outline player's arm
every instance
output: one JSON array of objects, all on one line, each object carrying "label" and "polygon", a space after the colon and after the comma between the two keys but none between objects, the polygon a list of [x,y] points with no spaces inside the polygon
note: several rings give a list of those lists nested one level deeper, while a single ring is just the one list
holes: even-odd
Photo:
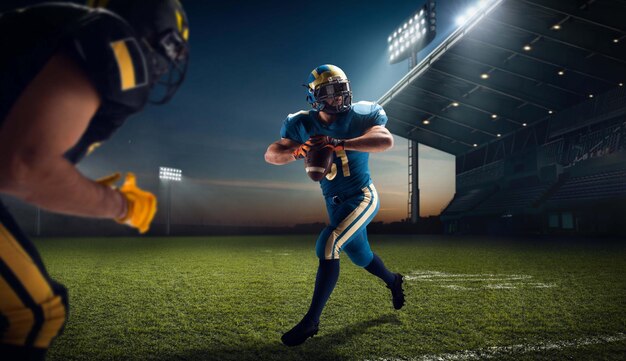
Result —
[{"label": "player's arm", "polygon": [[368,128],[365,133],[357,138],[347,139],[343,141],[343,146],[345,150],[349,150],[372,153],[375,152],[382,152],[392,147],[394,142],[393,137],[389,131],[385,127],[378,125]]},{"label": "player's arm", "polygon": [[294,154],[299,148],[302,145],[288,138],[283,138],[271,144],[270,144],[266,151],[265,155],[265,159],[268,163],[276,165],[281,165],[286,164],[292,162],[296,160],[296,156]]},{"label": "player's arm", "polygon": [[78,141],[86,129],[91,119],[99,108],[101,100],[99,94],[86,75],[70,58],[62,54],[56,54],[45,66],[20,96],[12,108],[0,130],[0,192],[9,194],[27,202],[55,212],[83,216],[107,218],[122,218],[126,214],[127,202],[124,196],[118,191],[85,178],[74,166],[64,158],[64,153]]}]

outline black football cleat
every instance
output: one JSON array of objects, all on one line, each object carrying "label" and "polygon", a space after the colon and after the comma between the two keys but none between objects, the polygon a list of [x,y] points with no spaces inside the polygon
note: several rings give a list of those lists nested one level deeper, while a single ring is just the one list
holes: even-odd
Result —
[{"label": "black football cleat", "polygon": [[405,302],[404,292],[402,286],[403,281],[403,277],[400,273],[396,273],[395,278],[392,284],[386,286],[391,290],[392,296],[392,300],[394,309],[398,310],[402,308]]},{"label": "black football cleat", "polygon": [[318,333],[319,327],[319,322],[314,322],[303,319],[295,326],[281,337],[281,340],[285,345],[290,347],[299,345],[305,342],[309,338],[313,336]]}]

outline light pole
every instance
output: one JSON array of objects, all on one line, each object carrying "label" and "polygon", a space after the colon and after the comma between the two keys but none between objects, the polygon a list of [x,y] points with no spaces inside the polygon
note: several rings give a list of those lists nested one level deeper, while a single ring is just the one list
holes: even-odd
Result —
[{"label": "light pole", "polygon": [[166,215],[167,218],[166,223],[166,234],[170,235],[171,209],[171,186],[172,182],[180,182],[182,179],[182,170],[173,168],[165,167],[159,167],[159,179],[167,184],[167,197],[166,204],[167,202]]},{"label": "light pole", "polygon": [[[398,26],[387,38],[388,54],[389,64],[396,64],[408,58],[409,72],[418,64],[417,52],[426,47],[435,38],[437,29],[436,22],[436,0],[426,0],[423,6],[416,11]],[[420,210],[419,185],[418,142],[414,139],[408,138],[408,181],[409,185],[408,204],[408,220],[414,224],[418,222]],[[414,129],[418,129],[416,125]]]}]

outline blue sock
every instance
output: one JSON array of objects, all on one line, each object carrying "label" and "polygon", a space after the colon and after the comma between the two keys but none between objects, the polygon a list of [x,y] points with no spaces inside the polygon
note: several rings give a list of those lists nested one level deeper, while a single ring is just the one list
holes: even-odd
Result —
[{"label": "blue sock", "polygon": [[315,323],[319,322],[320,317],[324,307],[332,292],[338,280],[340,266],[339,259],[332,260],[320,260],[318,268],[313,296],[309,310],[304,318]]},{"label": "blue sock", "polygon": [[393,283],[395,279],[395,274],[389,271],[385,266],[382,260],[375,254],[374,255],[372,261],[365,268],[367,271],[383,280],[388,286]]}]

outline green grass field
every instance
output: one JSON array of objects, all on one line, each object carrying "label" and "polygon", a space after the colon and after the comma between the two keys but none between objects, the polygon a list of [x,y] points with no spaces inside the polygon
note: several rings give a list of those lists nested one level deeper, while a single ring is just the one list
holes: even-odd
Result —
[{"label": "green grass field", "polygon": [[71,307],[69,322],[49,353],[49,360],[474,360],[483,359],[512,360],[626,360],[626,243],[594,241],[571,243],[549,241],[515,242],[423,236],[408,237],[372,235],[371,245],[391,270],[404,273],[407,304],[400,312],[392,309],[390,294],[381,282],[343,256],[338,284],[322,316],[319,334],[298,348],[286,348],[280,343],[280,335],[301,319],[310,302],[317,264],[314,252],[315,236],[287,236],[107,239],[43,239],[36,242],[52,276],[69,287]]}]

